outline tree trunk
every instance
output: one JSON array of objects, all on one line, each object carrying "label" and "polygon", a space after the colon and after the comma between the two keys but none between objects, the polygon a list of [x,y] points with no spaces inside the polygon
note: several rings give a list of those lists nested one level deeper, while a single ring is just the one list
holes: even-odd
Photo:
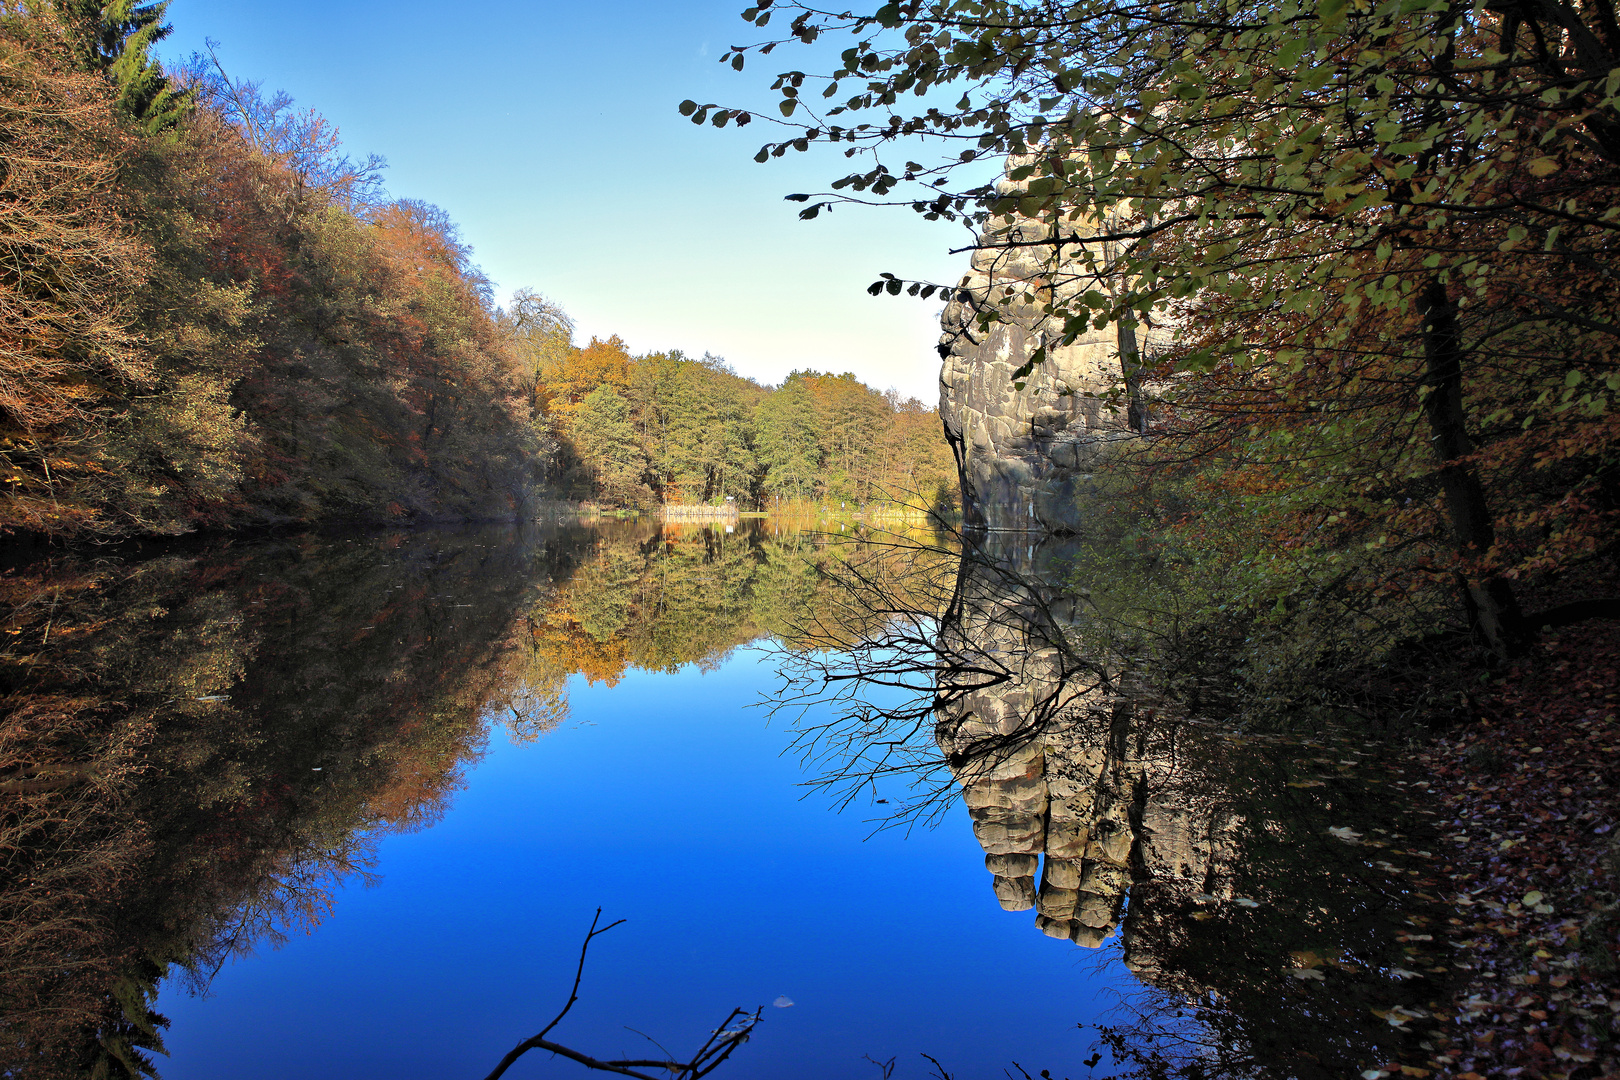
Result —
[{"label": "tree trunk", "polygon": [[1118,348],[1127,401],[1127,424],[1132,431],[1138,434],[1147,434],[1149,416],[1142,384],[1142,374],[1143,366],[1135,326],[1123,320],[1115,322]]},{"label": "tree trunk", "polygon": [[[1473,469],[1462,461],[1474,450],[1466,431],[1462,394],[1462,341],[1455,306],[1439,279],[1431,279],[1420,298],[1425,366],[1423,405],[1439,467],[1438,475],[1458,551],[1464,556],[1484,556],[1495,543],[1494,525],[1481,483]],[[1509,581],[1496,575],[1476,580],[1459,571],[1458,583],[1473,632],[1499,656],[1510,657],[1520,652],[1524,643],[1523,616]]]}]

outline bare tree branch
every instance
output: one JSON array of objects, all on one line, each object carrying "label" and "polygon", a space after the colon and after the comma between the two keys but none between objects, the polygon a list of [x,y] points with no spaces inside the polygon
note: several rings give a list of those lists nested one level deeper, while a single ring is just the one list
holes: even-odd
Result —
[{"label": "bare tree branch", "polygon": [[651,1074],[638,1070],[650,1068],[662,1070],[668,1080],[696,1080],[710,1073],[728,1058],[749,1036],[761,1019],[761,1008],[749,1013],[736,1007],[713,1032],[689,1061],[682,1062],[671,1059],[598,1059],[546,1038],[567,1015],[579,998],[579,991],[589,947],[594,938],[623,923],[623,919],[598,927],[602,912],[599,907],[582,944],[575,976],[567,1002],[553,1019],[536,1035],[520,1043],[504,1056],[485,1080],[497,1080],[520,1058],[531,1049],[541,1049],[577,1062],[592,1070],[614,1073],[644,1080],[660,1080]]}]

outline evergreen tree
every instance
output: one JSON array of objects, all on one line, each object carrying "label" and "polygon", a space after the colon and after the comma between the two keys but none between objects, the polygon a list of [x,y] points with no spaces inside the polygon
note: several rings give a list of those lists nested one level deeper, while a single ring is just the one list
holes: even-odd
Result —
[{"label": "evergreen tree", "polygon": [[168,36],[172,28],[162,20],[171,0],[143,3],[137,0],[114,0],[104,5],[97,0],[54,0],[56,10],[76,36],[75,60],[82,70],[104,74],[115,83],[119,108],[152,134],[172,127],[186,111],[188,94],[176,91],[159,63],[149,55],[151,47]]},{"label": "evergreen tree", "polygon": [[630,421],[628,404],[620,393],[610,386],[602,385],[585,396],[575,417],[576,443],[581,456],[594,473],[597,489],[605,499],[623,505],[636,505],[644,501],[647,491],[642,478],[648,464]]}]

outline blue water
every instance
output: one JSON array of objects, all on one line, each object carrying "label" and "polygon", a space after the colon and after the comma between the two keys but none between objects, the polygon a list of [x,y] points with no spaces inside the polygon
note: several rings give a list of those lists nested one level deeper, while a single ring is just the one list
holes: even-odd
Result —
[{"label": "blue water", "polygon": [[[782,752],[791,736],[752,705],[775,685],[773,663],[761,652],[740,650],[713,671],[631,672],[615,687],[571,681],[572,719],[531,745],[513,745],[499,732],[444,818],[427,830],[382,841],[376,887],[343,889],[334,914],[313,932],[225,966],[202,999],[171,986],[157,1008],[172,1019],[162,1073],[171,1080],[483,1078],[512,1045],[538,1031],[565,1001],[582,937],[595,909],[628,922],[594,943],[578,1004],[551,1038],[598,1057],[662,1057],[633,1027],[684,1057],[736,1006],[767,1006],[754,1038],[714,1074],[717,1079],[880,1077],[873,1059],[897,1058],[896,1078],[929,1076],[928,1053],[959,1079],[1000,1076],[1014,1062],[1079,1079],[1095,1037],[1083,1024],[1108,1017],[1116,999],[1109,986],[1129,984],[1110,948],[1092,952],[1036,932],[1030,915],[1000,910],[965,812],[958,805],[932,830],[872,832],[871,811],[833,812],[820,794],[805,795],[803,766]],[[595,1076],[574,1063],[532,1050],[507,1077]],[[781,994],[795,1005],[770,1007]]]}]

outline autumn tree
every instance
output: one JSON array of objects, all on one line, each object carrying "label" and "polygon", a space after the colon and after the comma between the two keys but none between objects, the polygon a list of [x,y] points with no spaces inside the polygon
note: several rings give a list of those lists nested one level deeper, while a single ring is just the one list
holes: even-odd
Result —
[{"label": "autumn tree", "polygon": [[552,373],[559,371],[573,348],[574,322],[562,307],[531,289],[523,288],[514,293],[510,304],[499,312],[500,325],[508,340],[508,350],[517,373],[529,394],[531,409],[539,411],[541,390]]},{"label": "autumn tree", "polygon": [[344,149],[338,127],[314,109],[296,109],[294,97],[282,90],[266,95],[262,83],[230,76],[212,43],[205,55],[194,55],[178,75],[191,99],[226,123],[258,155],[282,169],[319,200],[335,202],[350,210],[363,210],[385,201],[382,178],[386,160],[375,153],[356,160]]},{"label": "autumn tree", "polygon": [[380,158],[351,159],[329,121],[247,81],[230,79],[214,54],[184,67],[172,83],[148,52],[166,31],[163,4],[62,2],[0,8],[0,119],[8,274],[0,275],[6,326],[0,332],[0,531],[179,534],[196,528],[333,519],[508,517],[523,515],[545,479],[533,393],[483,277],[447,214],[422,202],[387,198],[380,186]]},{"label": "autumn tree", "polygon": [[936,412],[920,404],[879,394],[848,373],[838,376],[796,371],[774,389],[737,375],[720,357],[690,357],[677,350],[632,356],[617,337],[573,349],[557,331],[545,331],[535,340],[518,335],[535,362],[536,427],[554,433],[563,487],[578,498],[598,498],[619,506],[716,502],[731,498],[750,506],[762,500],[830,498],[862,505],[871,500],[904,502],[920,510],[932,504],[941,483],[953,482],[954,470]]},{"label": "autumn tree", "polygon": [[97,77],[75,72],[63,30],[50,17],[6,14],[0,20],[0,184],[6,207],[0,229],[7,256],[0,283],[0,463],[5,471],[4,517],[11,523],[45,531],[70,529],[87,513],[63,487],[82,479],[87,466],[86,435],[98,431],[118,397],[149,382],[152,373],[134,317],[136,292],[150,270],[151,252],[126,224],[134,200],[119,180],[135,149],[118,119],[111,88]]},{"label": "autumn tree", "polygon": [[[1554,2],[1540,7],[1281,0],[1163,5],[1103,0],[1064,5],[1003,0],[906,0],[846,13],[767,1],[743,13],[756,26],[783,18],[788,35],[726,54],[736,68],[785,44],[847,33],[848,48],[820,74],[788,69],[774,83],[784,136],[760,149],[759,161],[828,142],[865,162],[807,201],[806,218],[840,201],[900,202],[931,219],[967,217],[996,247],[1045,251],[1064,281],[1007,281],[969,300],[982,327],[1022,306],[1046,317],[1056,346],[1097,328],[1176,324],[1187,330],[1155,372],[1181,432],[1214,433],[1226,450],[1259,467],[1283,457],[1306,425],[1317,437],[1292,460],[1329,464],[1337,489],[1306,485],[1295,505],[1313,507],[1256,544],[1380,543],[1375,518],[1402,519],[1413,502],[1431,511],[1416,543],[1431,583],[1455,583],[1470,625],[1497,653],[1514,653],[1524,634],[1513,583],[1607,550],[1614,505],[1607,464],[1614,391],[1611,252],[1617,227],[1615,33],[1606,8]],[[754,112],[687,101],[681,108],[697,123],[749,123]],[[1335,501],[1382,499],[1383,512],[1350,514],[1358,529],[1346,534]],[[872,290],[932,295],[941,287],[885,275]],[[1005,181],[985,183],[979,161],[1006,163]]]}]

